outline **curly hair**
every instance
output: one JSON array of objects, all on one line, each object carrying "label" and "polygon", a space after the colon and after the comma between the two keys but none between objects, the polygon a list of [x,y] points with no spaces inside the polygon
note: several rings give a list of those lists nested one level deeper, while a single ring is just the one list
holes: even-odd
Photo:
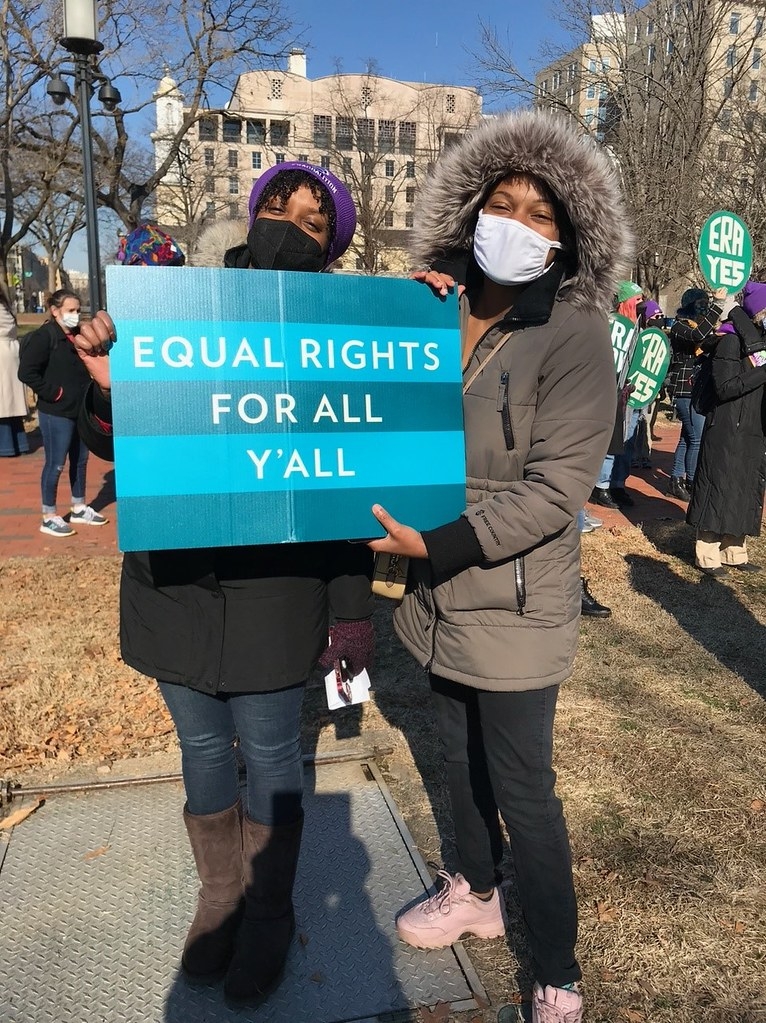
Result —
[{"label": "curly hair", "polygon": [[254,211],[255,216],[274,198],[278,198],[285,204],[295,191],[302,186],[309,188],[314,197],[319,204],[319,212],[327,217],[330,239],[334,238],[336,226],[336,215],[334,203],[327,189],[313,175],[301,170],[291,169],[277,174],[268,182],[259,198]]}]

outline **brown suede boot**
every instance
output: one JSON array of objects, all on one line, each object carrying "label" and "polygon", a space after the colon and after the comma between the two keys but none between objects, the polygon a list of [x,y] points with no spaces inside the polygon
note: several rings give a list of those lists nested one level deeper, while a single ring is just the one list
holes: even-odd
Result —
[{"label": "brown suede boot", "polygon": [[192,815],[185,806],[183,815],[201,884],[196,913],[187,936],[182,956],[182,965],[185,976],[193,984],[214,983],[224,975],[233,955],[235,937],[244,909],[242,866],[242,808],[239,802],[232,807],[216,814]]},{"label": "brown suede boot", "polygon": [[295,927],[292,894],[300,848],[303,817],[291,825],[269,826],[254,821],[245,816],[243,822],[243,862],[245,882],[245,915],[236,938],[236,949],[224,982],[224,993],[229,1007],[254,1006],[261,1004],[280,984]]}]

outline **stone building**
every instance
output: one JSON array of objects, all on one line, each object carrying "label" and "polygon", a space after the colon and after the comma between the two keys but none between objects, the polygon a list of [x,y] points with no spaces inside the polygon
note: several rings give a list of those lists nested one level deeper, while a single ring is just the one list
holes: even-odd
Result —
[{"label": "stone building", "polygon": [[[224,109],[202,112],[187,137],[180,158],[156,192],[156,217],[161,224],[176,228],[191,250],[202,227],[214,219],[247,217],[247,201],[252,184],[265,169],[285,161],[303,160],[328,168],[346,183],[355,199],[360,222],[352,247],[342,261],[343,269],[372,273],[401,272],[407,270],[406,239],[413,222],[413,208],[418,187],[441,152],[481,120],[481,99],[476,88],[398,81],[375,74],[337,74],[310,80],[304,51],[291,51],[286,69],[259,70],[241,74]],[[184,100],[173,78],[164,77],[155,93],[157,128],[152,135],[157,166],[167,154],[168,139],[179,129],[184,113]]]}]

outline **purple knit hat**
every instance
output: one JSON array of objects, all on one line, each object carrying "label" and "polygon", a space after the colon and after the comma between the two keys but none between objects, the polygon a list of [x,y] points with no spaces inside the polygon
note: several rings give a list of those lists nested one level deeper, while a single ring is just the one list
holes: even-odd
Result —
[{"label": "purple knit hat", "polygon": [[267,184],[279,173],[291,170],[300,170],[310,175],[326,188],[334,205],[336,222],[335,231],[326,253],[325,266],[342,256],[350,244],[356,228],[357,218],[353,198],[345,185],[328,170],[302,161],[293,161],[278,164],[264,172],[253,185],[249,200],[249,229],[254,222],[256,206]]},{"label": "purple knit hat", "polygon": [[747,314],[751,318],[766,308],[766,283],[761,283],[753,281],[748,281],[743,290],[741,303],[742,307]]},{"label": "purple knit hat", "polygon": [[642,314],[645,321],[663,315],[662,310],[658,303],[653,300],[649,299],[638,305],[637,310]]}]

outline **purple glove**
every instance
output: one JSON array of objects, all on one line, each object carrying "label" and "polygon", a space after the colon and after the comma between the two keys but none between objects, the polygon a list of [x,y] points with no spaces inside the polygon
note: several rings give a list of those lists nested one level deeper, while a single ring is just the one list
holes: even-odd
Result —
[{"label": "purple glove", "polygon": [[319,664],[329,670],[336,660],[344,659],[347,664],[351,675],[358,675],[363,669],[371,670],[374,660],[375,635],[371,619],[353,621],[339,621],[330,628],[330,642],[319,658]]}]

